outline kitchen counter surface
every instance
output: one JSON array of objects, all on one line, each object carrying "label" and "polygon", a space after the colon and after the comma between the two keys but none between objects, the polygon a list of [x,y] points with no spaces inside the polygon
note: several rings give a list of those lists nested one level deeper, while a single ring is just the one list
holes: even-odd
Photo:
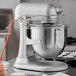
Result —
[{"label": "kitchen counter surface", "polygon": [[[15,59],[13,59],[9,61],[10,66],[9,67],[9,68],[6,73],[6,76],[21,76],[19,75],[10,75],[13,74],[22,74],[20,73],[26,74],[23,76],[41,76],[45,74],[51,75],[56,73],[58,72],[47,72],[49,73],[45,72],[41,72],[31,71],[25,70],[15,69],[13,66],[13,65],[15,61]],[[70,67],[66,70],[64,71],[60,71],[67,74],[71,76],[76,76],[76,67]]]}]

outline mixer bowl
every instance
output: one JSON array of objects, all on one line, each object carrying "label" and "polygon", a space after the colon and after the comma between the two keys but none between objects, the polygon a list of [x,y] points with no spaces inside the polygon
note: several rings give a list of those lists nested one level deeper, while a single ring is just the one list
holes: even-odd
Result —
[{"label": "mixer bowl", "polygon": [[63,51],[65,44],[67,34],[66,31],[67,30],[66,26],[62,25],[63,26],[53,27],[31,27],[31,36],[32,40],[38,40],[39,43],[37,44],[33,44],[34,51],[40,56],[44,58],[54,58],[58,56],[60,53],[61,55],[62,50]]}]

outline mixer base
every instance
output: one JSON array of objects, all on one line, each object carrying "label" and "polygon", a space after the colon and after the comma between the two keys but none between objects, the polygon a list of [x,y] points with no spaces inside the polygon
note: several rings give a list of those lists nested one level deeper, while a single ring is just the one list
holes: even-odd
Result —
[{"label": "mixer base", "polygon": [[21,58],[17,58],[15,63],[14,66],[15,68],[22,69],[32,70],[37,71],[53,71],[51,72],[56,71],[54,72],[58,71],[62,71],[68,69],[68,65],[66,63],[58,61],[47,61],[43,60],[45,61],[41,60],[37,60],[36,58],[31,58],[33,57],[27,59]]}]

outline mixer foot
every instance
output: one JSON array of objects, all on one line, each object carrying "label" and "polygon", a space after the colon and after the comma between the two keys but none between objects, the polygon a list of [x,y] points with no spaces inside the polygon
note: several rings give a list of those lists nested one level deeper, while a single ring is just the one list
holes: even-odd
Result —
[{"label": "mixer foot", "polygon": [[21,58],[17,58],[15,63],[14,66],[15,68],[24,69],[30,70],[41,71],[53,71],[51,72],[56,71],[62,71],[68,69],[68,65],[66,63],[58,61],[46,61],[38,60],[35,58],[31,58],[33,57],[27,59]]}]

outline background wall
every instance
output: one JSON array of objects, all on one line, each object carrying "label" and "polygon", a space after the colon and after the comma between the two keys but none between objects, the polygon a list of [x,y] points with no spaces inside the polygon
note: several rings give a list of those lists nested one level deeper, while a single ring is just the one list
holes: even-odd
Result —
[{"label": "background wall", "polygon": [[76,37],[76,0],[61,0],[61,6],[62,6],[64,11],[66,24],[67,24],[71,27],[68,29],[68,36],[71,36]]},{"label": "background wall", "polygon": [[14,10],[16,6],[20,1],[21,0],[0,0],[0,8],[9,8]]},{"label": "background wall", "polygon": [[[11,59],[17,56],[18,49],[18,45],[19,41],[18,42],[17,31],[18,33],[17,28],[14,27],[15,25],[16,27],[16,22],[15,22],[13,28],[12,29],[12,33],[8,42],[7,46],[6,50],[7,48],[7,60]],[[20,0],[0,0],[0,9],[6,9],[4,8],[11,9],[12,9],[13,13],[13,17],[14,16],[14,12],[15,8],[20,2]],[[1,51],[1,50],[0,49],[0,51]]]}]

